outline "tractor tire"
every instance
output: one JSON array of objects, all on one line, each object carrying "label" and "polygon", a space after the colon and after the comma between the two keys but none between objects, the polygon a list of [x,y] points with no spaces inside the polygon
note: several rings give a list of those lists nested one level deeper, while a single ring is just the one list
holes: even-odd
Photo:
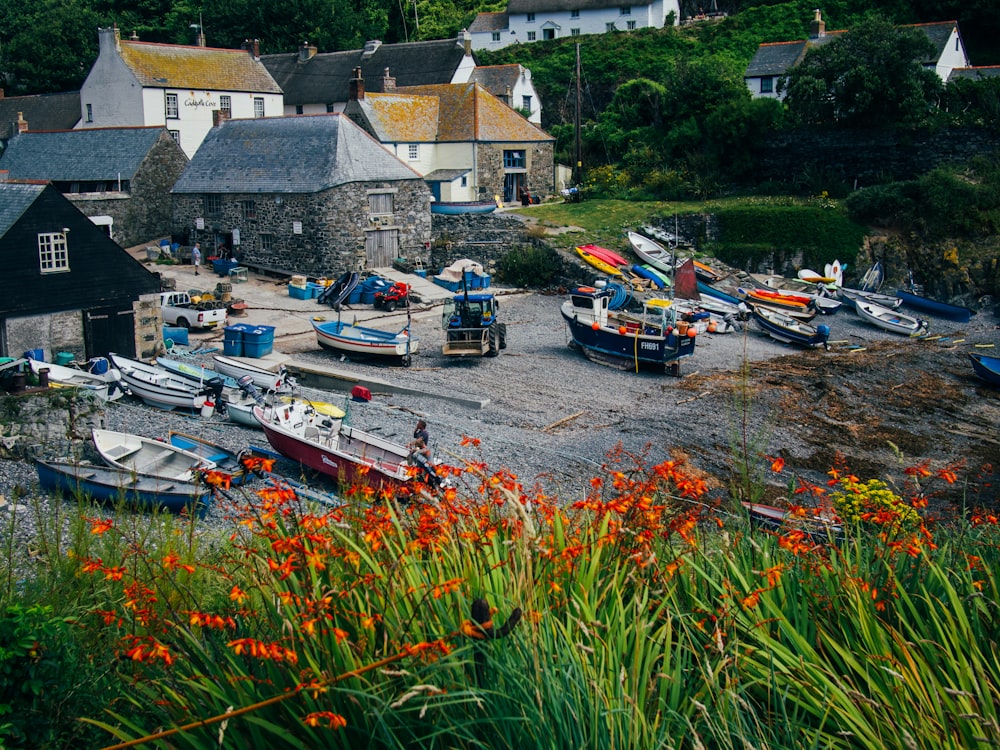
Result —
[{"label": "tractor tire", "polygon": [[385,303],[384,308],[386,312],[391,313],[395,311],[397,304],[395,300],[390,300]]},{"label": "tractor tire", "polygon": [[488,334],[488,342],[489,348],[486,356],[490,357],[494,357],[498,356],[500,349],[498,341],[499,337],[497,326],[495,325],[490,327]]},{"label": "tractor tire", "polygon": [[502,350],[507,348],[507,328],[505,323],[499,323],[499,348]]}]

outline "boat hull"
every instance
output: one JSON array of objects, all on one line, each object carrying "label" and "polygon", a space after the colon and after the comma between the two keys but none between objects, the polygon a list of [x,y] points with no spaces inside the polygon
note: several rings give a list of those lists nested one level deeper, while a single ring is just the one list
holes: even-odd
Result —
[{"label": "boat hull", "polygon": [[927,325],[923,320],[901,313],[897,310],[882,307],[873,303],[863,301],[859,299],[855,303],[856,312],[864,320],[887,331],[903,335],[916,335],[926,331]]},{"label": "boat hull", "polygon": [[497,206],[496,202],[490,201],[462,202],[451,202],[433,201],[431,204],[431,213],[442,215],[481,214],[491,213],[496,210]]},{"label": "boat hull", "polygon": [[96,375],[86,371],[51,363],[43,362],[28,358],[28,363],[33,373],[37,376],[42,369],[48,369],[49,384],[64,387],[77,387],[91,392],[100,399],[107,401],[119,400],[124,395],[125,390],[120,379],[120,373],[115,369],[109,370],[105,376]]},{"label": "boat hull", "polygon": [[197,454],[164,442],[132,434],[94,428],[92,432],[92,439],[95,447],[105,463],[114,468],[134,473],[155,476],[172,481],[191,482],[198,471],[216,469],[215,463]]},{"label": "boat hull", "polygon": [[322,347],[344,352],[366,356],[377,357],[407,358],[416,353],[419,346],[419,339],[408,335],[406,329],[397,333],[393,333],[366,327],[349,325],[338,321],[320,322],[312,319],[311,323],[317,336],[317,343]]},{"label": "boat hull", "polygon": [[826,325],[813,326],[778,311],[768,309],[762,306],[753,306],[753,317],[758,326],[772,338],[780,342],[809,347],[827,346],[830,330]]},{"label": "boat hull", "polygon": [[112,364],[121,374],[131,393],[150,405],[167,410],[177,409],[200,410],[208,399],[195,382],[172,375],[164,369],[109,353],[109,358]]},{"label": "boat hull", "polygon": [[996,357],[992,357],[976,353],[969,353],[972,366],[976,375],[986,382],[998,387],[1000,387],[1000,358]]},{"label": "boat hull", "polygon": [[135,507],[152,510],[162,508],[174,513],[192,510],[200,516],[207,512],[211,499],[211,489],[197,484],[166,480],[158,477],[137,475],[133,473],[112,468],[36,460],[36,467],[41,487],[49,492],[58,492],[68,495],[83,495],[103,503],[112,503],[123,501]]},{"label": "boat hull", "polygon": [[245,375],[250,375],[255,386],[265,392],[272,391],[279,393],[291,392],[291,385],[283,367],[277,372],[273,372],[258,366],[229,357],[214,355],[215,371],[221,374],[231,377],[237,381]]},{"label": "boat hull", "polygon": [[612,277],[621,277],[623,274],[619,269],[610,264],[581,247],[575,249],[582,259],[593,267],[605,274]]},{"label": "boat hull", "polygon": [[674,264],[674,258],[673,253],[649,238],[634,232],[628,232],[627,237],[634,253],[647,264],[668,275],[673,272]]},{"label": "boat hull", "polygon": [[905,305],[928,312],[941,317],[958,322],[969,322],[974,312],[968,308],[939,301],[901,289],[896,292],[896,296],[902,300]]},{"label": "boat hull", "polygon": [[229,449],[196,436],[172,430],[168,434],[168,439],[171,445],[196,455],[208,462],[215,464],[216,470],[229,475],[231,484],[240,485],[246,481],[248,475],[245,467],[241,464],[239,455]]}]

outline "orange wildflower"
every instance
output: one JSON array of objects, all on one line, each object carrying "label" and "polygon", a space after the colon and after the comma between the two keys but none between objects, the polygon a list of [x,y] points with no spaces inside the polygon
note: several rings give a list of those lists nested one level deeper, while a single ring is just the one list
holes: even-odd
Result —
[{"label": "orange wildflower", "polygon": [[782,457],[777,457],[775,458],[771,458],[771,470],[776,473],[780,473],[784,470],[785,462]]},{"label": "orange wildflower", "polygon": [[248,598],[248,594],[241,589],[238,585],[234,585],[230,591],[229,598],[241,605]]},{"label": "orange wildflower", "polygon": [[113,528],[114,528],[114,521],[109,519],[88,519],[91,525],[91,533],[95,535],[102,535]]},{"label": "orange wildflower", "polygon": [[322,711],[320,712],[313,712],[303,717],[303,722],[309,726],[313,727],[317,727],[322,725],[329,729],[336,730],[346,727],[347,723],[346,719],[342,716],[329,711]]}]

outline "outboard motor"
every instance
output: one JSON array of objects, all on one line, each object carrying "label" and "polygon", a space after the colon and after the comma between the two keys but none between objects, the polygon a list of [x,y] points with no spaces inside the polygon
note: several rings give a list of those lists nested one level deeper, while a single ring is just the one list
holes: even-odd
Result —
[{"label": "outboard motor", "polygon": [[220,412],[223,408],[222,402],[223,382],[221,378],[215,377],[205,382],[201,394],[203,395],[210,396],[215,405],[215,409]]},{"label": "outboard motor", "polygon": [[265,401],[263,396],[254,384],[252,376],[248,374],[241,377],[237,380],[237,384],[241,392],[261,406],[265,406]]}]

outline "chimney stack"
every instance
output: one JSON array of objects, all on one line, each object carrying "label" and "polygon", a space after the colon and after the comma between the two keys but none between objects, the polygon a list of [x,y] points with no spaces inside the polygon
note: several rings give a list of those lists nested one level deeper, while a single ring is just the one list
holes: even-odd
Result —
[{"label": "chimney stack", "polygon": [[457,41],[458,46],[462,47],[466,56],[470,56],[472,53],[472,42],[471,33],[466,29],[462,29],[459,33]]},{"label": "chimney stack", "polygon": [[349,101],[362,101],[365,97],[365,88],[360,66],[353,69],[353,76],[349,82]]},{"label": "chimney stack", "polygon": [[387,66],[384,70],[382,93],[391,93],[396,91],[396,79],[389,75],[389,69]]},{"label": "chimney stack", "polygon": [[317,53],[317,47],[308,43],[308,41],[304,41],[299,49],[299,62],[305,62],[313,58]]},{"label": "chimney stack", "polygon": [[230,119],[230,112],[225,110],[212,110],[212,121],[213,127],[219,127],[226,121]]},{"label": "chimney stack", "polygon": [[825,36],[825,23],[822,18],[821,12],[819,9],[815,9],[814,14],[814,18],[810,25],[810,38],[817,39]]},{"label": "chimney stack", "polygon": [[256,39],[245,39],[242,46],[244,50],[246,50],[254,60],[259,60],[260,56],[260,40],[255,38]]},{"label": "chimney stack", "polygon": [[114,25],[109,28],[98,28],[99,44],[99,53],[119,54],[120,50],[120,30]]},{"label": "chimney stack", "polygon": [[18,117],[16,125],[18,134],[23,133],[28,131],[28,122],[24,120],[23,116],[23,112],[18,112]]}]

